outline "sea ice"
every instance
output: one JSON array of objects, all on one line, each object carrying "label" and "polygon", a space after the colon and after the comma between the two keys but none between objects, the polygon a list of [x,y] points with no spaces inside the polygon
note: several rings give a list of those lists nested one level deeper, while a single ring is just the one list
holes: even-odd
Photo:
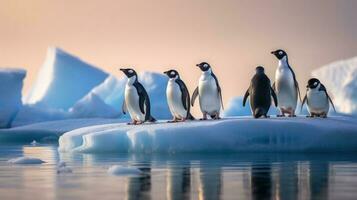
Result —
[{"label": "sea ice", "polygon": [[127,167],[116,165],[112,165],[108,170],[108,174],[116,176],[137,176],[142,175],[142,171],[140,169],[133,167]]},{"label": "sea ice", "polygon": [[352,152],[357,151],[357,119],[350,117],[335,116],[324,119],[311,119],[303,117],[291,118],[254,119],[250,117],[240,117],[230,118],[214,121],[193,121],[181,123],[164,123],[160,122],[153,124],[146,124],[137,126],[122,124],[115,124],[87,127],[74,130],[66,133],[59,138],[59,151],[66,152],[98,153],[107,152],[115,152],[152,153],[161,152],[165,153],[188,152],[327,152],[331,151],[336,152]]},{"label": "sea ice", "polygon": [[48,50],[46,59],[38,75],[36,82],[30,92],[25,99],[25,104],[40,104],[40,106],[45,106],[49,108],[57,108],[66,110],[72,106],[80,99],[84,96],[94,87],[104,81],[108,74],[97,68],[91,65],[86,63],[78,58],[73,56],[58,48],[49,48]]},{"label": "sea ice", "polygon": [[0,68],[0,92],[1,96],[0,99],[0,128],[6,128],[10,127],[11,123],[22,104],[21,98],[22,98],[23,79],[24,79],[26,75],[26,71],[20,69]]},{"label": "sea ice", "polygon": [[27,157],[17,157],[19,158],[15,158],[8,160],[8,163],[15,164],[39,164],[46,163],[42,160],[37,158]]}]

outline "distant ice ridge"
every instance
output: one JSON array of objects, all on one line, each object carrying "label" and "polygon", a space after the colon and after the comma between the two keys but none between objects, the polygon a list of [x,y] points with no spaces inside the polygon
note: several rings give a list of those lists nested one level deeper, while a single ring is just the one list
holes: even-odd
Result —
[{"label": "distant ice ridge", "polygon": [[26,71],[21,69],[0,68],[0,128],[8,128],[15,117],[18,111],[22,105],[22,95],[23,81],[26,75]]},{"label": "distant ice ridge", "polygon": [[158,152],[167,153],[192,152],[327,152],[331,151],[336,152],[353,152],[357,151],[357,122],[356,118],[346,117],[330,117],[326,119],[309,119],[304,117],[292,118],[253,119],[250,117],[239,117],[213,121],[194,121],[182,123],[166,123],[148,124],[137,126],[122,124],[115,124],[95,126],[82,128],[68,132],[61,136],[59,140],[59,151],[66,152],[96,153],[113,152],[154,153]]},{"label": "distant ice ridge", "polygon": [[318,78],[327,88],[332,97],[338,112],[348,114],[357,115],[357,57],[355,57],[350,59],[338,61],[327,65],[320,68],[312,72],[312,76]]},{"label": "distant ice ridge", "polygon": [[66,110],[75,104],[80,99],[84,96],[94,87],[104,81],[108,74],[97,68],[91,65],[86,63],[78,58],[73,56],[58,48],[49,48],[48,50],[46,59],[39,73],[36,81],[30,92],[25,99],[25,104],[38,104],[54,109],[56,108]]},{"label": "distant ice ridge", "polygon": [[[230,100],[227,107],[224,111],[223,115],[227,117],[238,116],[250,116],[252,115],[250,105],[250,103],[249,98],[247,101],[245,107],[243,107],[243,97],[239,96],[237,97],[235,97]],[[272,104],[269,110],[268,115],[277,115],[279,112],[279,110]]]}]

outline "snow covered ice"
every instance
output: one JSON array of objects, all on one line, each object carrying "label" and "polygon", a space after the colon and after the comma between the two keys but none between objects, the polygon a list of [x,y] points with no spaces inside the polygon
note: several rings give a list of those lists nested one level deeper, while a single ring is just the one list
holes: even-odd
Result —
[{"label": "snow covered ice", "polygon": [[28,164],[39,164],[46,163],[42,160],[37,158],[27,157],[17,157],[19,158],[15,158],[8,160],[8,163],[15,164],[20,164],[18,165],[25,164],[23,165]]},{"label": "snow covered ice", "polygon": [[20,108],[22,104],[21,98],[22,98],[21,92],[23,87],[23,80],[26,75],[26,71],[19,69],[14,69],[0,68],[0,124],[0,128],[4,128],[9,127],[13,119]]},{"label": "snow covered ice", "polygon": [[326,87],[328,91],[331,95],[333,99],[335,105],[338,112],[342,113],[347,114],[357,115],[357,57],[355,57],[350,59],[338,61],[332,63],[322,67],[312,72],[312,76],[318,78]]},{"label": "snow covered ice", "polygon": [[68,132],[61,136],[59,140],[59,151],[66,152],[98,153],[107,152],[118,152],[151,153],[161,152],[166,153],[191,152],[302,152],[357,151],[357,124],[355,118],[345,117],[332,117],[325,119],[308,119],[304,117],[290,118],[254,119],[250,117],[239,117],[213,121],[194,121],[182,123],[176,123],[170,124],[166,123],[148,124],[137,126],[122,124],[115,124],[86,127]]},{"label": "snow covered ice", "polygon": [[57,108],[66,110],[72,106],[85,95],[94,87],[104,81],[108,74],[97,68],[84,62],[78,58],[73,56],[58,48],[49,48],[48,50],[46,59],[40,71],[33,87],[25,99],[25,104],[40,104],[41,106],[45,106],[49,108]]}]

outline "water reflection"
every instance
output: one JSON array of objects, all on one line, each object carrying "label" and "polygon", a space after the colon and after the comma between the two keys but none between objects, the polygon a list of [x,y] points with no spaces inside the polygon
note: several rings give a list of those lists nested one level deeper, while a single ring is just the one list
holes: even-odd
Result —
[{"label": "water reflection", "polygon": [[[0,199],[20,199],[24,197],[31,199],[100,199],[104,196],[108,199],[167,199],[171,200],[182,199],[301,199],[353,199],[357,194],[357,155],[334,155],[318,154],[314,155],[294,154],[243,154],[221,155],[149,155],[111,154],[100,155],[64,154],[58,154],[54,146],[30,147],[0,147]],[[107,168],[113,164],[138,167],[146,175],[135,177],[114,177],[107,174]],[[9,166],[5,160],[18,156],[27,156],[40,158],[46,161],[46,164],[38,166]],[[73,169],[74,173],[67,175],[56,175],[56,163],[60,160],[67,162]]]}]

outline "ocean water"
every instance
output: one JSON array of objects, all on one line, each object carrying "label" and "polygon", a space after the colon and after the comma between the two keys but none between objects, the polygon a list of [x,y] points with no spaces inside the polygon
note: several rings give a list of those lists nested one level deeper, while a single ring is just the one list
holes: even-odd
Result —
[{"label": "ocean water", "polygon": [[[35,200],[44,199],[102,199],[225,199],[347,199],[357,199],[357,154],[317,154],[265,153],[223,154],[156,154],[146,155],[124,154],[82,154],[58,153],[57,146],[52,144],[35,146],[27,145],[6,145],[0,144],[0,200],[25,199]],[[142,176],[115,176],[108,174],[107,169],[113,165],[136,167],[144,172]],[[47,162],[40,165],[18,165],[8,164],[8,159],[23,156],[39,158]],[[57,165],[60,161],[64,161],[72,169],[72,173],[57,173]]]}]

